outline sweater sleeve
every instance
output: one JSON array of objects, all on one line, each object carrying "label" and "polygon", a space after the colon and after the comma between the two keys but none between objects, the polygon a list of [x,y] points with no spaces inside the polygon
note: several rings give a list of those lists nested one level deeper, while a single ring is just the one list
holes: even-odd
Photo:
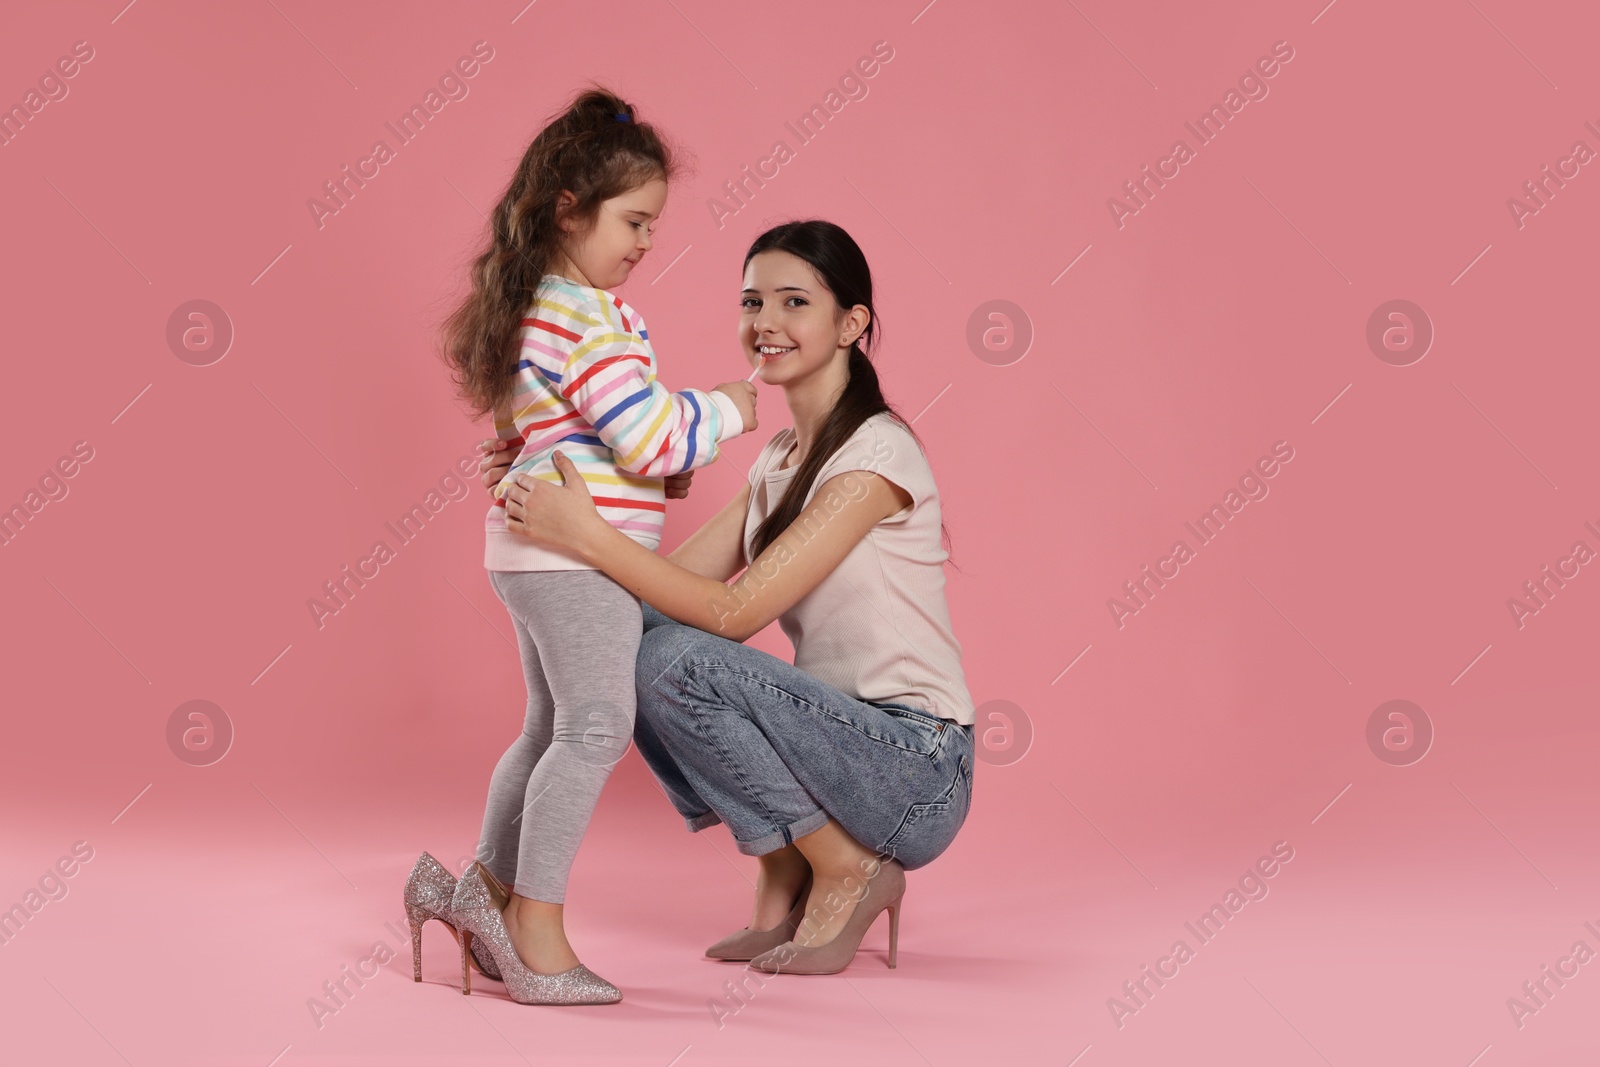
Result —
[{"label": "sweater sleeve", "polygon": [[584,309],[593,313],[592,325],[587,326],[562,368],[560,395],[574,406],[613,453],[621,469],[647,476],[666,476],[706,466],[718,457],[717,443],[743,431],[742,421],[732,400],[723,394],[691,389],[670,393],[653,375],[650,353],[639,337],[621,324],[615,307],[601,300]]},{"label": "sweater sleeve", "polygon": [[742,416],[737,405],[728,394],[713,390],[708,393],[709,398],[723,412],[724,418],[723,429],[718,441],[727,440],[740,435],[744,432]]}]

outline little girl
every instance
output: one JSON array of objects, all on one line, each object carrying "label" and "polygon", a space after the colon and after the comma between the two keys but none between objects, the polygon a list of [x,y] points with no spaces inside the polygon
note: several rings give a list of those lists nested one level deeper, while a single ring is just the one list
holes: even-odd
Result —
[{"label": "little girl", "polygon": [[465,945],[476,934],[487,946],[513,999],[526,1003],[610,1003],[622,994],[579,963],[563,933],[562,912],[569,869],[604,784],[632,735],[635,712],[635,661],[643,631],[639,598],[573,553],[544,547],[507,530],[502,489],[520,474],[562,482],[551,456],[558,446],[578,467],[602,517],[649,549],[659,548],[665,512],[663,477],[705,466],[717,458],[720,443],[756,426],[755,388],[744,381],[670,394],[657,380],[655,359],[642,318],[609,290],[626,282],[650,247],[652,224],[662,211],[675,164],[655,130],[635,120],[632,107],[607,90],[583,92],[533,140],[493,214],[491,246],[472,265],[472,293],[445,323],[445,351],[460,393],[482,414],[493,410],[497,436],[518,451],[486,520],[485,567],[516,629],[528,696],[523,731],[500,759],[491,778],[477,861],[463,876],[451,906]]}]

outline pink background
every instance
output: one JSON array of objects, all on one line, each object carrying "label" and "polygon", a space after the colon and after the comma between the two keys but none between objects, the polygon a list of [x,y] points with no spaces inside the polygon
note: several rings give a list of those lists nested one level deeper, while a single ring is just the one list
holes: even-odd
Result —
[{"label": "pink background", "polygon": [[[1519,229],[1506,202],[1600,125],[1594,13],[1578,3],[1273,4],[714,3],[218,4],[113,1],[17,6],[0,35],[0,102],[18,101],[80,39],[95,55],[0,153],[7,214],[0,505],[17,504],[81,440],[94,455],[0,552],[6,695],[0,907],[18,903],[78,840],[94,854],[0,951],[5,1060],[151,1064],[875,1062],[1563,1065],[1594,1062],[1600,962],[1590,962],[1519,1028],[1506,1002],[1600,925],[1595,710],[1600,568],[1590,563],[1519,629],[1506,602],[1580,540],[1600,551],[1592,315],[1600,179],[1590,163]],[[524,1008],[487,980],[463,1001],[448,934],[427,926],[422,987],[411,983],[400,887],[420,849],[458,867],[474,847],[489,769],[521,721],[522,684],[507,620],[481,569],[483,492],[475,482],[320,630],[306,605],[486,434],[452,399],[431,335],[460,292],[488,210],[537,126],[591,76],[619,90],[693,155],[627,298],[646,314],[669,387],[703,387],[746,374],[734,338],[742,249],[768,224],[814,214],[845,225],[873,263],[885,336],[877,363],[889,397],[927,442],[954,544],[949,600],[986,739],[969,823],[944,857],[910,877],[897,971],[883,967],[884,924],[840,976],[774,979],[719,1028],[709,1006],[741,969],[700,959],[702,947],[746,921],[753,868],[720,827],[691,838],[633,752],[614,774],[573,872],[568,929],[583,960],[626,991],[615,1009]],[[467,88],[320,229],[306,205],[480,39],[494,50]],[[1119,629],[1106,602],[1156,560],[1278,440],[1295,451],[1256,500]],[[1294,50],[1254,100],[1120,229],[1107,205],[1281,40]],[[760,424],[668,510],[670,548],[725,502],[788,410],[764,388]],[[1420,705],[1437,735],[1421,761],[1391,766],[1367,747],[1367,719],[1392,698]],[[191,767],[168,748],[168,718],[197,698],[220,705],[237,735],[219,763]],[[1368,317],[1394,298],[1420,305],[1437,334],[1421,361],[1395,367],[1367,346]],[[223,359],[195,367],[167,345],[168,318],[196,298],[220,305],[236,334]],[[1205,946],[1185,929],[1280,840],[1295,857]],[[809,145],[785,130],[880,40],[894,55]],[[989,300],[1012,301],[1032,323],[1032,347],[978,358],[968,321]],[[795,157],[720,228],[706,202],[782,137]],[[1182,937],[1196,956],[1119,1027],[1106,1003]],[[306,1002],[380,943],[399,954],[319,1027]],[[776,626],[754,643],[788,656]]]}]

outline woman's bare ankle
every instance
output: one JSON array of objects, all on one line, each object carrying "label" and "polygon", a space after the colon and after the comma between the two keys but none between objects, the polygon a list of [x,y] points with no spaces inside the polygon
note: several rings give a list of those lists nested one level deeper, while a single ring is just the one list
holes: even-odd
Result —
[{"label": "woman's bare ankle", "polygon": [[787,917],[801,885],[810,873],[810,864],[793,844],[759,857],[760,865],[750,929],[765,930],[774,928]]},{"label": "woman's bare ankle", "polygon": [[824,826],[800,839],[804,845],[797,846],[811,865],[813,880],[809,893],[806,911],[793,940],[799,945],[818,947],[832,940],[848,921],[855,905],[865,893],[867,882],[877,873],[879,855],[849,836],[835,821],[830,819]]}]

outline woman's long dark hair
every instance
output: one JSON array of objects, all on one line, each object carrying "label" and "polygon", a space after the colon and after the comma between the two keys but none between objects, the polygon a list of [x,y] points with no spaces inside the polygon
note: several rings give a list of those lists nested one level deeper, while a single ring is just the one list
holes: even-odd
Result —
[{"label": "woman's long dark hair", "polygon": [[[822,425],[778,505],[756,528],[752,545],[753,560],[799,517],[806,496],[825,464],[869,417],[886,412],[900,422],[926,452],[910,423],[884,399],[875,368],[867,354],[882,332],[873,300],[873,287],[869,266],[860,248],[843,228],[822,219],[790,221],[767,230],[755,239],[744,258],[745,267],[759,253],[776,250],[789,253],[810,264],[843,311],[862,304],[870,314],[868,325],[849,348],[847,384]],[[941,521],[941,536],[948,556],[950,544],[948,530]]]},{"label": "woman's long dark hair", "polygon": [[562,190],[572,191],[577,201],[564,214],[582,229],[592,225],[601,203],[657,178],[670,181],[677,168],[672,153],[654,127],[636,120],[634,108],[608,89],[596,87],[582,92],[534,137],[491,216],[488,246],[471,264],[471,292],[441,326],[442,354],[460,396],[471,403],[476,418],[509,399],[520,352],[516,343],[524,315],[560,247],[556,207]]}]

